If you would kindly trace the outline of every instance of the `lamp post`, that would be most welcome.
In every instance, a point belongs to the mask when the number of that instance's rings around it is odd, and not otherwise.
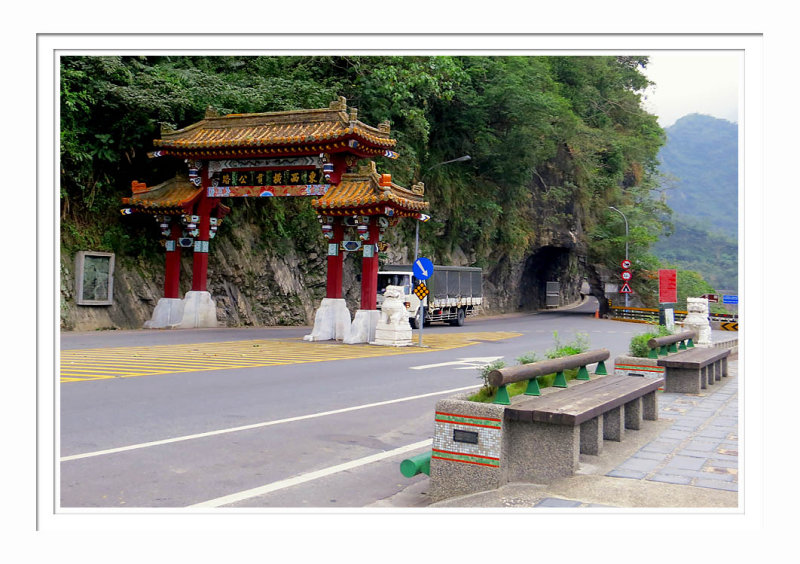
[[[471,158],[468,154],[457,158],[438,163],[428,168],[425,172],[426,174],[436,167],[456,162],[463,162],[471,160]],[[422,341],[423,343],[422,337],[425,315],[425,311],[420,302],[420,304],[419,337],[419,347],[423,346]],[[411,264],[416,263],[419,252],[419,225],[420,221],[417,217],[416,226],[414,262]]]
[[[629,239],[628,234],[629,233],[628,228],[628,222],[625,214],[618,209],[610,205],[609,208],[617,212],[622,216],[625,223],[625,259],[627,260],[629,259],[628,254],[629,249],[628,248],[628,244]],[[629,302],[629,296],[626,292],[625,297],[625,305],[627,309]]]

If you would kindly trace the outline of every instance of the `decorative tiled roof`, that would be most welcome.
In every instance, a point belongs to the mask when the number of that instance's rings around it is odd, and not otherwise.
[[[178,176],[154,186],[148,187],[143,183],[134,181],[132,185],[133,197],[122,198],[123,204],[130,206],[133,211],[154,213],[159,212],[166,213],[170,211],[181,212],[188,210],[196,198],[200,196],[203,188],[194,185],[184,176]]]
[[[372,148],[377,151],[384,151],[396,144],[396,140],[389,138],[390,128],[387,121],[374,128],[357,120],[357,109],[347,107],[345,98],[341,97],[337,101],[330,103],[330,108],[247,114],[232,114],[224,116],[215,116],[208,111],[204,120],[175,131],[162,131],[162,138],[153,143],[163,153],[180,153],[205,151],[217,149],[224,151],[235,149],[248,152],[294,146],[303,145],[310,151],[328,151],[350,147]]]
[[[343,174],[340,183],[331,187],[323,197],[312,200],[312,205],[320,214],[339,215],[346,215],[354,213],[364,215],[373,215],[384,214],[387,207],[402,215],[411,215],[421,212],[429,207],[429,202],[423,201],[424,185],[420,184],[416,185],[409,190],[391,182],[391,175],[378,175],[374,161],[370,161],[365,165],[361,166],[357,172]]]

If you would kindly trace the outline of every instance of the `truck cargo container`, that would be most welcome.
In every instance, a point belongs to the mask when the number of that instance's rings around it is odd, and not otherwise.
[[[419,327],[423,307],[425,324],[432,322],[446,322],[456,326],[462,326],[466,318],[480,311],[484,304],[482,288],[482,269],[477,267],[467,267],[435,265],[431,277],[424,281],[430,293],[420,302],[412,290],[421,282],[413,276],[413,265],[386,265],[378,271],[378,286],[377,306],[380,310],[385,288],[390,285],[403,287],[405,304],[411,327],[415,329]]]

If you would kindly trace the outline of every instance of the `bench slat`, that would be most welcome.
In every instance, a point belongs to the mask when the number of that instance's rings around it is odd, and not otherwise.
[[[507,407],[505,411],[507,419],[513,421],[541,422],[574,426],[656,390],[664,384],[664,380],[626,376],[605,376],[544,396],[528,399],[517,404]]]
[[[658,359],[657,364],[662,367],[691,369],[695,368],[699,369],[704,367],[730,355],[730,349],[702,348],[696,348],[694,349],[680,352],[664,358]]]

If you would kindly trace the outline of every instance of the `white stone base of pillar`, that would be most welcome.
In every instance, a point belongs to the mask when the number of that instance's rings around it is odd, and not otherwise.
[[[212,328],[217,327],[216,306],[214,301],[208,291],[188,291],[183,300],[184,303],[182,320],[175,326],[178,328]]]
[[[149,329],[157,329],[172,328],[178,325],[183,319],[184,307],[184,300],[179,298],[160,298],[153,312],[151,319],[144,323],[144,328]]]
[[[369,343],[375,339],[376,329],[379,324],[380,314],[379,310],[357,310],[348,334],[344,340],[344,344],[352,344]]]
[[[304,336],[304,340],[311,341],[344,340],[350,331],[351,317],[345,299],[323,298],[322,302],[315,315],[315,320],[313,329],[311,334]]]

